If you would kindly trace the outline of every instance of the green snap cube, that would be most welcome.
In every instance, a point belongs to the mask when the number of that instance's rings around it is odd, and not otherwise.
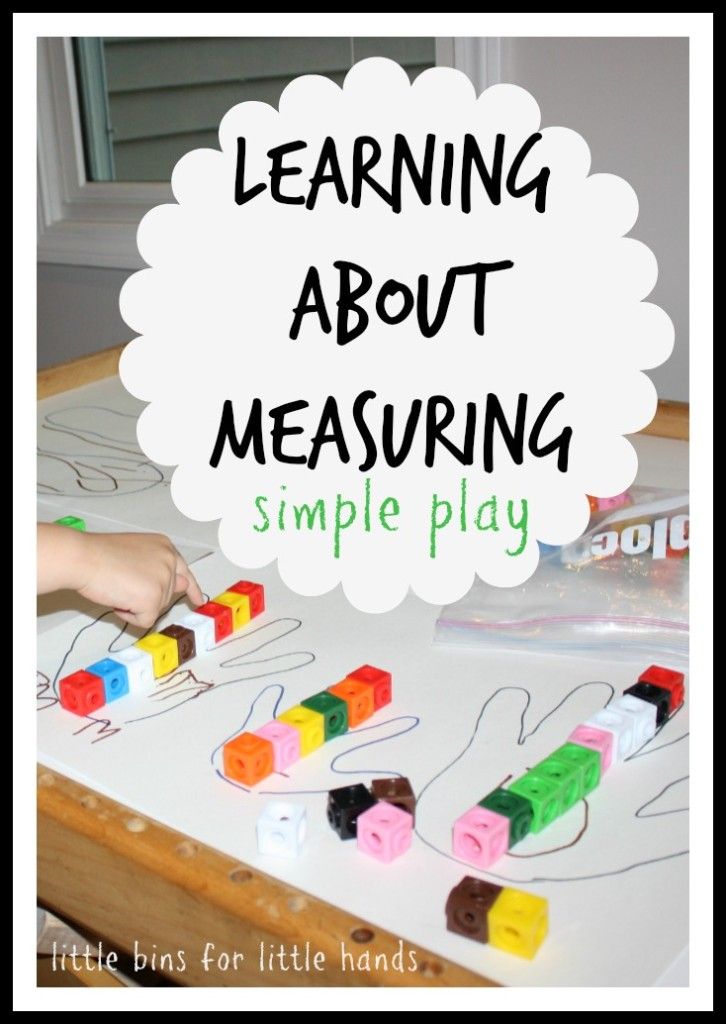
[[[564,813],[582,798],[584,791],[584,785],[585,765],[577,761],[558,758],[553,754],[535,766],[532,771],[538,775],[549,779],[560,786],[560,797],[562,805],[560,813]]]
[[[346,701],[327,691],[324,691],[300,702],[302,706],[319,713],[324,717],[325,741],[348,732],[348,707]]]
[[[558,749],[554,751],[549,760],[555,760],[578,766],[583,770],[583,785],[582,796],[586,796],[599,785],[601,771],[601,756],[600,751],[571,742],[567,742]]]
[[[532,805],[528,799],[510,789],[497,788],[480,801],[478,805],[510,819],[509,842],[510,848],[521,840],[530,832],[533,815]]]
[[[55,524],[69,527],[81,531],[86,531],[86,524],[83,519],[71,515],[67,515],[54,521]]]
[[[516,793],[529,801],[532,807],[531,831],[536,834],[553,822],[562,812],[563,807],[562,798],[562,791],[563,787],[561,783],[538,773],[532,770],[511,784],[508,792]]]

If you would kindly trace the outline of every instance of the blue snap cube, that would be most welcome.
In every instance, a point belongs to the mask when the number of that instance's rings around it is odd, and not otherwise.
[[[103,680],[106,702],[111,702],[129,693],[129,685],[127,669],[124,665],[110,658],[105,658],[88,667],[86,671],[95,674]]]

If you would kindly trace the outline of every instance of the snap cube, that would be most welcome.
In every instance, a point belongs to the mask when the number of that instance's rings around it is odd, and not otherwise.
[[[270,742],[273,748],[273,757],[274,771],[283,772],[292,764],[300,759],[300,732],[294,727],[277,719],[271,721],[256,731],[256,735],[260,736]]]
[[[611,764],[620,763],[632,752],[633,724],[628,716],[615,710],[609,705],[599,711],[585,722],[585,726],[609,731],[613,735],[612,756]]]
[[[370,665],[363,665],[349,674],[345,679],[366,683],[373,687],[374,711],[390,703],[392,698],[392,678],[391,673]]]
[[[340,787],[329,791],[327,806],[327,817],[330,825],[343,841],[356,837],[358,816],[377,803],[375,799],[363,784],[355,784],[348,786]]]
[[[579,758],[563,758],[553,754],[534,766],[531,772],[540,777],[545,778],[559,786],[558,797],[560,801],[560,809],[559,814],[563,814],[583,797],[585,790],[585,772],[588,765],[587,759]]]
[[[154,676],[158,678],[167,674],[178,667],[178,646],[175,640],[160,633],[151,633],[136,642],[135,646],[151,655],[153,664]]]
[[[185,615],[180,621],[180,625],[191,630],[194,634],[195,638],[195,650],[197,655],[201,654],[212,649],[215,645],[215,626],[214,619],[207,615],[201,615],[196,612],[192,612]]]
[[[629,695],[641,700],[651,703],[656,707],[656,728],[669,718],[671,694],[668,690],[650,683],[638,682],[624,691],[624,695]]]
[[[213,600],[214,603],[225,605],[231,609],[232,615],[232,625],[233,631],[237,631],[246,625],[251,619],[248,596],[231,591],[227,591],[216,596]]]
[[[300,757],[306,756],[325,742],[325,726],[323,714],[301,705],[296,705],[278,716],[279,720],[297,729],[300,736]]]
[[[607,730],[593,727],[584,724],[579,726],[568,736],[568,742],[599,751],[601,759],[601,775],[609,768],[612,759],[614,738],[613,734]]]
[[[267,803],[258,819],[256,829],[258,850],[261,854],[281,857],[294,858],[298,856],[303,846],[306,833],[306,811],[302,805],[281,801]]]
[[[355,728],[374,713],[374,694],[373,689],[369,684],[351,679],[346,679],[332,686],[327,690],[347,702],[348,710],[348,722],[349,728]]]
[[[265,605],[264,588],[261,584],[248,581],[239,581],[228,588],[228,591],[235,592],[249,597],[249,606],[250,616],[253,618],[262,613],[265,609]]]
[[[461,859],[483,870],[488,868],[506,854],[509,848],[509,837],[510,821],[507,817],[480,806],[476,805],[455,821],[453,828],[452,853]]]
[[[326,741],[346,732],[348,728],[347,707],[346,702],[328,691],[324,691],[302,701],[301,705],[323,715],[325,736]]]
[[[557,781],[540,775],[534,771],[530,771],[510,784],[508,791],[516,793],[529,801],[532,807],[532,817],[530,828],[531,833],[538,833],[555,820],[562,812],[561,786]]]
[[[502,887],[493,883],[470,876],[465,876],[449,893],[445,907],[447,930],[485,944],[489,941],[489,924],[488,919],[489,911],[501,892]]]
[[[406,777],[393,777],[395,778],[377,779],[371,783],[371,794],[378,800],[386,801],[408,812],[415,818],[416,798],[410,782]]]
[[[105,658],[87,667],[86,671],[101,678],[103,682],[106,703],[113,701],[129,693],[129,683],[126,667],[121,663],[110,658]]]
[[[55,524],[69,527],[78,530],[82,532],[86,530],[86,524],[83,519],[72,515],[64,516],[54,521]]]
[[[533,815],[532,805],[527,798],[509,790],[498,788],[481,800],[478,805],[508,818],[510,823],[509,836],[509,844],[510,848],[521,840],[530,832]]]
[[[413,832],[413,819],[409,813],[391,804],[384,802],[379,802],[360,814],[357,819],[357,849],[384,863],[389,863],[404,854],[411,847]]]
[[[113,653],[113,660],[123,665],[126,670],[130,693],[146,693],[153,687],[155,680],[152,655],[138,647],[134,644],[126,649]]]
[[[223,770],[227,777],[248,786],[254,786],[272,773],[274,766],[274,755],[272,743],[263,737],[249,732],[243,732],[225,744],[223,748]]]
[[[542,897],[506,886],[499,894],[488,912],[489,943],[496,948],[529,959],[533,958],[548,933],[548,901]]]
[[[656,723],[657,709],[655,705],[631,695],[624,695],[611,702],[610,707],[615,711],[626,714],[633,723],[632,747],[629,753],[634,753],[638,750],[654,736],[656,731]]]
[[[105,693],[103,680],[98,676],[85,670],[79,670],[60,680],[58,689],[61,706],[74,713],[83,716],[95,711],[104,706],[105,702]]]
[[[185,626],[173,624],[159,631],[161,634],[169,637],[176,641],[177,645],[178,659],[179,665],[194,658],[196,654],[196,644],[194,631]]]
[[[551,754],[547,761],[560,761],[572,766],[582,772],[580,783],[582,787],[581,796],[586,796],[599,785],[601,774],[601,759],[598,751],[589,747],[584,747],[568,741]]]
[[[227,637],[233,632],[233,615],[232,610],[227,604],[220,604],[214,601],[210,601],[205,604],[198,607],[196,611],[198,614],[206,616],[212,619],[214,623],[215,634],[215,643],[219,643]]]
[[[630,495],[626,492],[618,495],[609,497],[602,497],[596,498],[598,510],[603,511],[609,511],[629,505],[631,501]]]
[[[652,665],[639,676],[638,681],[648,683],[668,690],[671,696],[670,709],[671,714],[683,704],[685,695],[684,674],[658,665]]]

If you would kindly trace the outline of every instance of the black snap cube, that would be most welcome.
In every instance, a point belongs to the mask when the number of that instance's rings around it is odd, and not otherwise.
[[[331,826],[343,840],[351,839],[357,837],[357,822],[358,816],[378,802],[362,783],[349,786],[342,787],[329,791],[327,809],[327,817]]]
[[[670,691],[647,682],[637,682],[623,692],[656,706],[656,726],[660,725],[668,718],[669,714],[671,696]]]

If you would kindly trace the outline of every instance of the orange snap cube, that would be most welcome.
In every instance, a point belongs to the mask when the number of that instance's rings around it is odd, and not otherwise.
[[[272,773],[274,766],[274,748],[270,741],[251,732],[244,732],[225,744],[223,748],[223,773],[229,778],[249,786],[254,786]]]
[[[373,714],[375,708],[374,701],[374,688],[368,683],[352,679],[345,679],[327,689],[332,693],[347,702],[348,710],[348,722],[349,728],[354,728]]]

